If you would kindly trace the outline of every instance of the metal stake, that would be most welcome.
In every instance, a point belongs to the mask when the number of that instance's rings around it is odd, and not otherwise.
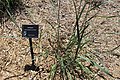
[[[34,65],[34,54],[32,46],[32,38],[29,38],[30,49],[31,53],[32,65]]]

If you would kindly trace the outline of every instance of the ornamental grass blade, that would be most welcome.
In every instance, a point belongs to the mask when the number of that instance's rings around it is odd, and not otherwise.
[[[81,51],[83,47],[89,42],[91,41],[89,40],[88,40],[83,43],[81,43],[80,49]]]
[[[112,77],[113,77],[110,73],[108,69],[106,67],[102,67],[95,62],[93,61],[92,60],[93,66],[95,66],[100,69],[100,70],[104,72],[108,75]]]
[[[79,21],[81,17],[83,12],[84,12],[86,5],[86,3],[85,3],[82,9],[78,15],[77,21],[78,19]]]
[[[84,66],[83,64],[76,60],[77,66],[78,67],[86,73],[88,74],[92,74],[92,70],[91,72],[90,69]]]
[[[82,56],[78,56],[77,60],[78,59],[79,60],[83,60],[91,63],[91,60],[89,58]]]
[[[11,20],[11,21],[15,22],[14,23],[18,28],[19,30],[19,27],[17,23],[7,8],[6,10]]]
[[[68,70],[67,73],[69,80],[73,80],[72,77],[72,76]]]
[[[11,7],[10,4],[10,0],[6,0],[7,4],[7,6],[10,10]]]
[[[52,65],[49,78],[51,79],[49,80],[53,80],[55,76],[57,69],[57,64],[53,64],[55,65]]]
[[[70,39],[67,45],[66,52],[69,48],[70,50],[77,42],[77,36],[73,35]]]
[[[61,68],[61,70],[65,76],[66,73],[66,69],[64,64],[64,60],[65,59],[61,58],[60,62]]]

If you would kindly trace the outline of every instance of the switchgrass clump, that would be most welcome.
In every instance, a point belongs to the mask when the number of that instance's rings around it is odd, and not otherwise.
[[[97,15],[98,11],[96,13],[92,14],[90,13],[93,11],[101,5],[101,3],[97,3],[97,4],[92,6],[87,2],[90,0],[79,0],[79,6],[78,3],[76,0],[72,0],[73,6],[74,4],[75,18],[75,22],[73,32],[71,35],[70,39],[68,41],[67,46],[64,47],[64,50],[60,44],[60,27],[61,29],[60,22],[60,10],[61,0],[57,0],[58,2],[58,17],[57,22],[58,26],[56,30],[57,38],[56,36],[57,45],[55,49],[54,47],[54,51],[56,62],[56,63],[51,66],[51,69],[49,79],[52,80],[60,79],[61,80],[94,80],[98,79],[96,77],[98,76],[104,79],[106,77],[100,74],[102,72],[112,77],[107,68],[103,65],[99,65],[95,60],[97,58],[92,52],[86,51],[83,55],[82,51],[84,47],[84,46],[88,44],[89,40],[85,40],[86,36],[91,32],[86,32],[86,30],[89,26],[90,25],[90,21]],[[52,25],[51,23],[50,25]]]

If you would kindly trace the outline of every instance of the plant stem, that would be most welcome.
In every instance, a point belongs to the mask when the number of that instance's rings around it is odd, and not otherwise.
[[[60,52],[59,54],[60,46],[60,6],[61,0],[58,0],[58,16],[57,21],[58,25],[57,32],[57,53],[59,56]],[[57,58],[57,55],[56,56]]]
[[[78,44],[76,51],[75,58],[76,60],[77,57],[80,45],[80,35],[79,31],[80,33],[79,29],[79,25],[78,20],[76,22],[77,32]]]

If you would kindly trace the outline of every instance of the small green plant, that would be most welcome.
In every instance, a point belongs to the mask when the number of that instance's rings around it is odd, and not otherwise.
[[[94,10],[100,6],[101,4],[102,3],[97,3],[97,4],[93,6],[93,5],[88,4],[88,0],[80,0],[79,5],[78,7],[75,0],[72,0],[73,2],[76,18],[75,19],[74,29],[72,34],[66,47],[63,49],[61,45],[60,38],[60,17],[59,19],[60,13],[60,6],[61,0],[58,0],[58,17],[57,24],[58,22],[57,33],[57,45],[55,49],[54,47],[55,52],[54,50],[55,55],[56,63],[51,66],[51,69],[49,79],[52,80],[56,80],[56,79],[56,77],[60,76],[57,79],[64,80],[77,80],[75,79],[82,80],[86,79],[89,80],[95,80],[97,75],[105,79],[105,77],[99,75],[99,72],[103,72],[110,76],[111,76],[109,72],[105,66],[101,66],[96,63],[94,59],[97,58],[97,57],[90,52],[87,52],[83,54],[82,51],[83,47],[90,41],[88,40],[84,40],[89,33],[89,32],[84,31],[89,27],[90,23],[90,22],[97,14],[96,12],[94,15],[90,16],[91,13],[90,12]],[[48,23],[51,25],[53,24]],[[82,23],[79,22],[81,21]]]

